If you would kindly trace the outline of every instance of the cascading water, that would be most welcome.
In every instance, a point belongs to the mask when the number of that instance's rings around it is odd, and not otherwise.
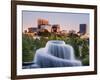
[[[48,52],[46,53],[49,53],[57,57],[65,59],[71,60],[75,59],[74,52],[73,48],[69,45],[66,45],[64,41],[60,41],[56,40],[57,41],[52,40],[54,41],[48,41],[47,45],[46,43],[46,48],[44,49]]]
[[[37,50],[33,61],[35,64],[39,65],[40,68],[57,67],[66,67],[77,66],[81,66],[81,61],[75,59],[73,47],[67,44],[66,45],[64,41],[54,40],[50,40],[52,41],[48,41],[45,48],[41,48]]]

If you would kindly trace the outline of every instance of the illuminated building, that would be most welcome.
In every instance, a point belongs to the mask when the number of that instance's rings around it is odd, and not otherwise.
[[[42,28],[41,27],[41,25],[48,25],[49,23],[49,21],[45,19],[38,19],[38,23],[37,21],[38,25],[38,29]]]

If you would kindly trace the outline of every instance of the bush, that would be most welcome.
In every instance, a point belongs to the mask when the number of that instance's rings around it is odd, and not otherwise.
[[[33,60],[33,56],[34,52],[33,51],[33,47],[32,43],[34,42],[32,38],[27,35],[24,35],[23,33],[22,40],[22,61],[25,62],[29,62]]]
[[[89,65],[89,55],[86,55],[83,59],[82,61],[83,65],[86,65],[84,66]]]

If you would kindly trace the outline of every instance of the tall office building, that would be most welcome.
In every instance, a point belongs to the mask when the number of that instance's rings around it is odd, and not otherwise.
[[[49,23],[49,21],[45,19],[38,19],[38,23],[37,21],[38,25],[38,29],[42,28],[41,27],[41,25],[48,25]]]
[[[87,25],[85,24],[80,24],[80,31],[78,31],[82,34],[85,34],[86,32]]]

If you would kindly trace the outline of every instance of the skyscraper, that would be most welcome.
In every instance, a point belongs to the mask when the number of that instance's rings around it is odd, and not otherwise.
[[[45,19],[38,19],[38,29],[42,28],[41,27],[41,25],[48,25],[49,23],[49,21]]]
[[[79,33],[84,34],[86,33],[86,26],[88,25],[84,24],[80,24],[80,29]]]

